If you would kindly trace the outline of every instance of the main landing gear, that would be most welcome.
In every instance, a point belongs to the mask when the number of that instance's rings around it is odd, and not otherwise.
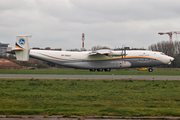
[[[97,70],[95,69],[88,69],[92,72],[93,70],[93,72]]]
[[[93,72],[97,70],[98,72],[102,72],[104,70],[106,72],[110,72],[112,70],[110,69],[88,69],[92,72]]]

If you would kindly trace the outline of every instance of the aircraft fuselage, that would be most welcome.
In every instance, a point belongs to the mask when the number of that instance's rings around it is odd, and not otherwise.
[[[126,56],[122,56],[104,55],[95,55],[97,56],[90,55],[91,51],[74,52],[68,51],[62,51],[42,50],[35,50],[31,49],[30,52],[30,57],[54,63],[68,67],[86,69],[117,69],[121,68],[138,67],[149,67],[156,66],[160,65],[167,64],[174,60],[175,59],[171,57],[166,55],[161,52],[148,51],[142,50],[126,50]],[[120,54],[121,51],[113,51],[114,54]]]

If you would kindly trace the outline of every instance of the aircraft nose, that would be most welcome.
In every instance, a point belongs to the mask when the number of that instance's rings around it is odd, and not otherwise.
[[[172,57],[170,57],[170,62],[174,60],[174,58]]]
[[[168,64],[170,65],[174,59],[173,57],[169,57],[169,63]]]

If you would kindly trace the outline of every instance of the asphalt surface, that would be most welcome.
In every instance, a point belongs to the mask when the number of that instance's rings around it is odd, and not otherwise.
[[[6,78],[6,79],[10,78],[13,79],[11,78],[18,79],[71,79],[88,80],[180,80],[180,76],[174,76],[158,75],[52,75],[36,74],[0,74],[0,78]]]
[[[147,116],[139,117],[133,116],[129,117],[125,116],[127,117],[119,116],[71,116],[74,118],[68,118],[64,117],[61,115],[51,115],[53,116],[45,115],[0,115],[0,120],[80,120],[78,119],[83,120],[126,120],[124,119],[131,120],[157,120],[155,119],[162,120],[160,119],[165,120],[179,120],[180,118],[180,117],[176,116],[177,117],[169,116]]]

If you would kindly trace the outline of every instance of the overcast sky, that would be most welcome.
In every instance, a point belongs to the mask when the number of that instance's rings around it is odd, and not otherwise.
[[[158,32],[180,31],[180,0],[0,0],[0,43],[9,43],[9,46],[14,48],[15,41],[17,35],[27,35],[31,34],[33,36],[29,40],[30,47],[39,47],[43,48],[47,47],[56,48],[61,48],[64,50],[74,48],[81,48],[82,44],[81,41],[82,37],[82,33],[85,33],[85,48],[90,49],[91,47],[96,45],[107,46],[111,48],[126,46],[140,48],[146,48],[150,45],[154,43],[160,42],[164,40],[169,40],[169,35],[158,35]],[[180,40],[180,35],[173,35],[173,40]]]

